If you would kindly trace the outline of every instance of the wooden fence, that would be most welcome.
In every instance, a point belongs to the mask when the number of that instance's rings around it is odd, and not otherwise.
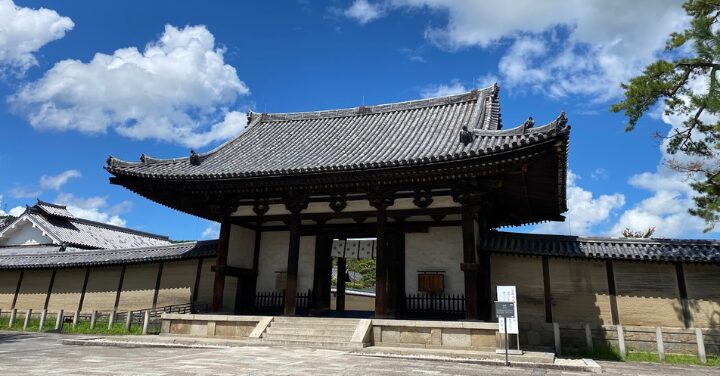
[[[463,317],[465,314],[465,298],[463,294],[408,294],[405,299],[405,314],[409,316],[422,315],[422,316],[448,318],[446,319]]]
[[[271,292],[257,293],[255,297],[255,311],[263,313],[280,314],[284,311],[285,293],[284,289],[283,291],[275,291]],[[306,292],[301,292],[297,294],[296,312],[299,314],[307,313],[312,305],[312,291],[311,289]]]

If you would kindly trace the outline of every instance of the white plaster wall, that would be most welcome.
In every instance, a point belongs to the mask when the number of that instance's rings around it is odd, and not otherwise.
[[[289,231],[263,232],[260,246],[259,271],[257,288],[259,292],[268,292],[277,290],[275,281],[276,275],[275,271],[287,271],[287,264],[289,240]],[[298,292],[303,292],[311,289],[313,284],[314,262],[315,236],[305,236],[300,238],[300,247],[298,267]]]
[[[431,227],[428,233],[409,233],[405,235],[406,249],[406,279],[405,283],[406,293],[411,294],[418,294],[417,272],[421,270],[428,271],[444,271],[444,279],[445,285],[444,294],[464,294],[464,274],[459,268],[463,258],[462,243],[462,232],[461,227]]]
[[[255,235],[255,231],[236,225],[231,225],[229,240],[228,258],[227,262],[229,266],[232,266],[246,268],[252,268],[253,264],[254,249]]]
[[[44,235],[42,230],[33,226],[32,222],[26,221],[21,221],[16,224],[16,229],[10,229],[4,234],[9,238],[0,238],[0,245],[20,245],[43,244],[52,244],[53,242],[51,238]]]

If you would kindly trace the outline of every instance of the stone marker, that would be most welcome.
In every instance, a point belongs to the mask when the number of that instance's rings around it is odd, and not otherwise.
[[[149,311],[145,311],[144,314],[143,326],[142,333],[143,335],[147,335],[148,333],[149,318],[150,319]]]
[[[25,319],[24,317],[23,331],[26,331],[30,321],[32,314],[32,309],[28,309],[26,312]]]
[[[618,343],[620,354],[621,359],[625,359],[626,357],[626,352],[624,336],[624,331],[622,325],[618,324],[616,327],[618,338]]]
[[[127,314],[125,326],[125,330],[129,332],[131,328],[132,318],[132,311],[128,311]]]
[[[698,349],[698,355],[699,359],[702,364],[706,364],[707,362],[705,347],[703,335],[702,330],[701,328],[697,328],[695,329],[696,333],[696,338]]]
[[[96,323],[97,317],[97,310],[93,310],[91,314],[90,329],[94,329]]]
[[[108,321],[108,330],[111,330],[115,320],[116,311],[114,310],[113,309],[109,316]]]
[[[17,309],[13,308],[11,311],[11,313],[8,326],[10,328],[14,325],[15,317],[16,319]]]
[[[656,327],[656,336],[657,346],[658,356],[660,361],[664,361],[665,359],[665,354],[664,345],[661,327],[657,326],[659,327]]]
[[[55,330],[61,330],[64,319],[64,310],[62,309],[60,309],[57,314],[55,328]]]
[[[79,321],[79,317],[80,313],[79,311],[75,311],[73,318],[72,326],[74,329],[77,325]]]
[[[561,345],[560,328],[559,323],[555,322],[554,324],[553,322],[554,339],[555,351],[556,356],[560,356],[561,354]]]
[[[586,344],[589,352],[593,354],[594,348],[593,343],[592,332],[589,324],[586,323],[585,326]]]
[[[46,320],[47,314],[47,309],[43,309],[41,313],[40,320],[38,328],[38,332],[42,332]]]

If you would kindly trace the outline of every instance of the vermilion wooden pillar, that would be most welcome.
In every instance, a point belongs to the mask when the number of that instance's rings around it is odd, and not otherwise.
[[[218,245],[216,260],[215,275],[213,291],[213,297],[212,308],[214,312],[218,312],[222,310],[225,281],[225,268],[227,264],[227,260],[229,245],[230,228],[231,224],[228,217],[221,221],[220,235]]]

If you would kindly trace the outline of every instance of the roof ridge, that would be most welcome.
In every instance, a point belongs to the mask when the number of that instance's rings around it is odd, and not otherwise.
[[[169,236],[161,235],[147,232],[114,225],[90,220],[83,218],[76,217],[74,218],[68,218],[69,221],[77,221],[92,225],[98,225],[95,227],[101,227],[122,232],[130,233],[134,234],[147,236],[161,240],[169,240]],[[172,244],[177,244],[176,242]]]
[[[341,117],[365,115],[391,112],[422,108],[466,102],[476,100],[481,97],[481,94],[492,93],[494,86],[481,89],[475,89],[465,92],[451,95],[417,99],[406,101],[386,103],[368,106],[361,106],[348,108],[325,110],[313,111],[278,113],[260,113],[260,122],[270,122],[291,121],[312,119]]]
[[[690,244],[693,243],[701,243],[720,244],[720,240],[710,239],[683,239],[661,238],[629,238],[613,237],[591,236],[582,236],[555,234],[544,234],[522,233],[502,231],[493,231],[492,234],[508,237],[537,239],[558,240],[585,242],[628,243],[637,243],[650,244],[655,243],[660,244],[669,242]]]
[[[38,198],[36,198],[37,202],[36,205],[42,205],[49,206],[62,209],[66,209],[67,211],[67,205],[62,205],[48,202],[41,200]]]

